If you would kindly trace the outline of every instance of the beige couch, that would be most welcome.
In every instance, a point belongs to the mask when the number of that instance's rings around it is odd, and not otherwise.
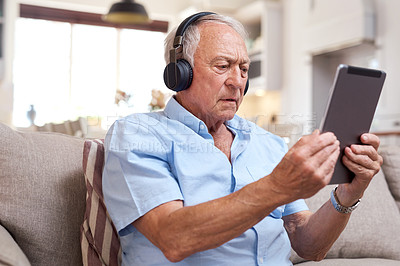
[[[80,227],[83,221],[85,210],[86,191],[82,167],[82,154],[84,139],[53,133],[23,133],[15,131],[0,123],[0,265],[82,265],[80,237]],[[385,179],[382,172],[378,175],[365,195],[359,208],[354,212],[347,228],[329,253],[327,258],[317,265],[400,265],[400,147],[388,147],[381,150],[385,158]],[[308,201],[310,208],[314,209],[329,198],[330,186]],[[291,258],[295,264],[303,261],[293,253]],[[304,262],[299,265],[309,265],[315,262]]]

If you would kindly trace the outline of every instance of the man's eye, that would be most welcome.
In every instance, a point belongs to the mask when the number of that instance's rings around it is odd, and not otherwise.
[[[242,68],[242,70],[245,74],[246,73],[248,72],[248,68]]]
[[[227,69],[228,67],[228,65],[220,65],[216,67],[219,67],[217,68],[223,69]]]

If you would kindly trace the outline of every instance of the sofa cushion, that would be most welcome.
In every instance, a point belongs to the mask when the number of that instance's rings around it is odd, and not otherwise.
[[[114,225],[107,211],[104,201],[102,189],[102,175],[104,163],[104,151],[103,140],[87,140],[84,145],[83,158],[83,166],[87,190],[86,209],[84,221],[81,230],[81,243],[83,262],[84,265],[121,265],[121,249],[118,234]]]
[[[55,133],[33,132],[20,133],[0,123],[0,211],[0,220],[3,226],[10,232],[33,265],[82,265],[82,260],[79,242],[80,236],[80,226],[83,220],[85,205],[85,187],[81,161],[83,145],[83,139]]]
[[[386,146],[379,148],[379,152],[383,158],[383,162],[382,169],[385,175],[389,188],[396,202],[400,211],[400,145],[392,145],[390,146]]]
[[[400,260],[400,213],[390,192],[382,172],[379,172],[374,178],[365,193],[358,208],[352,214],[348,224],[338,239],[327,254],[327,258],[380,258]],[[330,185],[321,190],[314,196],[306,201],[311,211],[315,211],[330,198],[330,193],[334,186]],[[300,258],[292,251],[291,260],[296,263],[304,260]]]
[[[16,242],[14,240],[7,230],[2,226],[0,225],[0,265],[26,266],[29,266],[30,264],[27,258]]]

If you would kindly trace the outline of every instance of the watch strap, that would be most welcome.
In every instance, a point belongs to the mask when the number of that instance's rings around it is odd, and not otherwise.
[[[331,202],[333,205],[333,206],[338,212],[343,213],[345,214],[350,213],[356,209],[361,201],[360,199],[353,205],[349,207],[344,207],[346,206],[341,205],[337,197],[336,191],[338,186],[337,186],[332,190],[331,195]]]

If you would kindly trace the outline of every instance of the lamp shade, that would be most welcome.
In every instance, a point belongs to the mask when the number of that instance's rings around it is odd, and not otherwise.
[[[120,2],[114,3],[111,7],[107,15],[103,15],[103,20],[111,23],[120,24],[147,24],[151,22],[145,9],[142,5],[137,3],[132,0],[123,0]]]

